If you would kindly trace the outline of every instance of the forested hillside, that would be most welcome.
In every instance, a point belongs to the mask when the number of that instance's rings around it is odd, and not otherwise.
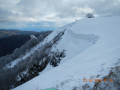
[[[47,34],[51,33],[51,31],[45,32],[35,32],[35,34],[32,32],[27,31],[26,35],[25,33],[20,35],[20,32],[17,36],[17,34],[15,35],[9,36],[2,38],[4,37],[0,38],[0,58],[1,56],[5,56],[5,55],[13,53],[14,49],[19,48],[24,44],[25,44],[25,42],[31,39],[30,35],[32,34],[36,36],[37,38],[40,34],[41,35],[44,33],[49,33]],[[14,30],[13,32],[15,32]]]

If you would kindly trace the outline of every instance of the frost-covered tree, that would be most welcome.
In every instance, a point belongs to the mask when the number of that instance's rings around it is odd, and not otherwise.
[[[88,18],[94,18],[94,15],[91,13],[89,13],[85,16]]]
[[[23,61],[26,61],[26,66],[28,66],[26,70],[22,72],[21,72],[17,75],[16,82],[15,86],[17,86],[23,83],[24,81],[24,83],[29,80],[33,78],[38,75],[39,75],[39,73],[43,71],[46,67],[48,64],[49,63],[54,67],[58,66],[58,65],[62,59],[63,58],[65,57],[65,50],[61,51],[57,50],[53,52],[52,50],[51,52],[51,48],[52,48],[54,44],[56,44],[59,39],[60,41],[60,37],[65,33],[62,32],[60,33],[54,38],[53,39],[53,40],[40,47],[40,49],[38,49],[38,50],[34,52],[34,54],[30,56],[31,57]],[[22,74],[22,77],[19,76],[21,76]],[[19,77],[19,80],[18,78]]]
[[[50,57],[50,65],[52,65],[54,67],[58,66],[58,65],[62,59],[63,58],[65,57],[65,50],[64,50],[61,52],[60,52],[57,50],[56,52],[52,52],[53,55]]]

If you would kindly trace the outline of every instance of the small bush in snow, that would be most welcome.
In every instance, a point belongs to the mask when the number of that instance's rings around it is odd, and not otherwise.
[[[85,16],[88,18],[94,18],[94,15],[91,13],[89,13]]]

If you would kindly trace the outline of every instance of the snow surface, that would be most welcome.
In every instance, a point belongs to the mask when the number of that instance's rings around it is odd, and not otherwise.
[[[36,39],[38,38],[34,35],[30,35],[31,39]]]
[[[66,29],[65,33],[62,37],[62,38],[56,46],[57,49],[61,50],[65,49],[66,51],[66,56],[62,61],[62,62],[58,67],[54,68],[51,68],[48,64],[48,66],[43,73],[22,85],[15,88],[14,90],[41,90],[46,88],[50,88],[54,87],[59,89],[60,90],[72,90],[75,86],[80,87],[86,83],[90,83],[88,82],[83,82],[84,77],[85,78],[87,79],[96,78],[97,74],[101,76],[99,78],[104,76],[108,74],[109,72],[109,68],[114,66],[120,56],[120,18],[119,16],[115,16],[113,17],[104,17],[90,18],[82,19],[66,26],[58,29],[59,30],[56,30],[46,38],[46,40],[50,40],[58,33],[55,33],[65,29]],[[91,82],[91,86],[95,83]]]

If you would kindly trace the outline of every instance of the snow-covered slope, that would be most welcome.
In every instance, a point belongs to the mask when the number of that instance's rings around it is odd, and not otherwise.
[[[85,83],[89,83],[92,87],[94,83],[95,82],[83,82],[83,78],[88,80],[92,78],[94,80],[98,74],[100,77],[98,78],[100,78],[108,74],[110,67],[113,67],[118,60],[120,56],[120,19],[119,15],[114,17],[106,17],[90,18],[82,19],[73,23],[63,27],[56,30],[50,35],[46,38],[44,42],[51,40],[57,33],[58,32],[65,30],[65,32],[60,41],[55,46],[53,49],[54,51],[56,48],[60,50],[66,49],[66,56],[61,62],[59,66],[54,68],[49,67],[49,64],[47,67],[40,75],[20,86],[19,86],[13,90],[40,90],[46,88],[54,87],[59,89],[60,90],[73,90],[74,87],[77,87],[82,88],[82,87]]]

